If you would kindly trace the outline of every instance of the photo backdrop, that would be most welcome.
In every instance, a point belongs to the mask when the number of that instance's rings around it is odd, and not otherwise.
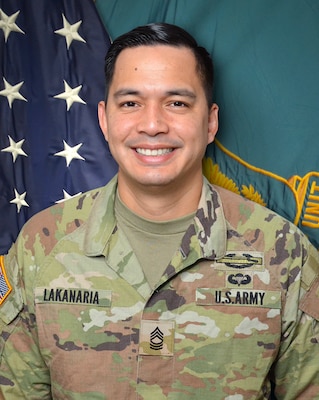
[[[138,25],[163,21],[179,25],[187,30],[211,53],[215,67],[215,87],[213,98],[220,108],[220,128],[215,142],[209,146],[203,164],[204,172],[210,181],[267,206],[291,221],[306,233],[315,246],[319,247],[319,3],[308,0],[247,0],[243,1],[223,0],[93,0],[0,0],[0,254],[7,252],[25,222],[35,213],[57,202],[108,182],[118,170],[97,123],[97,104],[104,96],[103,63],[110,40]]]

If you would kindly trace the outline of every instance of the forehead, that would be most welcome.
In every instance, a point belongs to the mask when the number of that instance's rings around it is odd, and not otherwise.
[[[120,75],[122,79],[132,75],[126,75],[128,74],[132,74],[137,76],[141,74],[146,75],[160,73],[165,74],[173,73],[197,76],[196,60],[192,51],[185,47],[180,47],[165,45],[155,45],[153,46],[141,46],[124,49],[119,55],[115,63],[114,76]]]

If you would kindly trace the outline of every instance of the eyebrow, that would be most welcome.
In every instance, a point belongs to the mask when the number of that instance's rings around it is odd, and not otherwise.
[[[197,98],[196,97],[195,93],[187,89],[173,89],[165,92],[166,97],[167,96],[174,96],[187,97],[193,99]],[[137,95],[138,97],[142,93],[138,90],[127,88],[122,88],[124,89],[120,89],[114,93],[114,97],[117,98],[129,95]]]
[[[171,96],[175,96],[188,97],[193,99],[197,97],[196,96],[195,93],[187,89],[178,89],[174,90],[171,90],[167,91],[167,94]]]
[[[123,89],[121,89],[117,91],[114,93],[114,97],[116,98],[128,95],[138,95],[139,93],[139,91],[127,88]]]

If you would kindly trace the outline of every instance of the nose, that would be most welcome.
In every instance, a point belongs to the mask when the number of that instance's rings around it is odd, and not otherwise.
[[[137,128],[139,133],[143,133],[151,136],[155,136],[159,134],[168,132],[168,125],[164,110],[160,104],[152,103],[145,105],[141,111],[140,117]]]

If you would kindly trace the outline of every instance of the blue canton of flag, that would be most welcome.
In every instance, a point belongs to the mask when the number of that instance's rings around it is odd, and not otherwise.
[[[6,253],[22,226],[33,214],[53,204],[90,189],[106,184],[116,172],[117,168],[98,125],[97,114],[97,103],[104,98],[104,58],[110,41],[92,0],[56,0],[52,1],[34,0],[0,0],[0,254]]]

